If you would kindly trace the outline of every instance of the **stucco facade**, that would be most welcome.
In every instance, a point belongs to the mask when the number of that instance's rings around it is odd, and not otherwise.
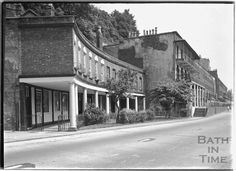
[[[143,65],[143,67],[145,74],[145,92],[148,99],[148,92],[154,88],[156,88],[157,83],[163,80],[170,79],[176,81],[183,79],[192,83],[193,97],[192,102],[190,105],[192,109],[191,115],[194,115],[195,108],[207,108],[208,103],[211,99],[216,97],[217,93],[216,88],[215,79],[208,71],[208,63],[209,61],[201,58],[188,43],[188,42],[181,37],[175,30],[174,32],[161,33],[159,34],[152,32],[147,32],[145,35],[136,37],[131,37],[120,44],[109,45],[104,48],[105,51],[118,58],[127,62],[132,61],[139,62],[135,59],[141,60],[139,65]],[[126,57],[122,56],[122,51],[126,51]],[[148,100],[147,104],[149,104]]]

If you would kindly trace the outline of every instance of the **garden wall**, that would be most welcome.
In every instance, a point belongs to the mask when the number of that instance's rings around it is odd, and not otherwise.
[[[208,107],[207,115],[205,116],[209,116],[223,112],[228,111],[227,107],[225,106],[221,107],[223,106],[219,107]]]

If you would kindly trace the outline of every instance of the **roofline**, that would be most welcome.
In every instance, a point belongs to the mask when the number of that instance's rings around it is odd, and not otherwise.
[[[158,36],[168,34],[177,34],[177,36],[179,36],[182,40],[182,38],[178,32],[176,31],[169,31],[171,32],[166,32],[157,34],[145,35],[140,36],[136,37],[132,37],[124,39],[125,40],[134,39],[146,37],[151,36],[156,36],[157,35]],[[115,44],[110,44],[103,47],[116,46],[120,44],[121,43],[113,43]]]
[[[143,68],[140,68],[131,64],[114,57],[97,48],[96,46],[91,43],[90,42],[82,33],[79,29],[77,23],[75,23],[74,28],[76,29],[73,29],[77,32],[77,36],[79,36],[80,40],[87,46],[92,49],[89,50],[93,50],[92,51],[100,56],[101,56],[108,61],[123,67],[127,68],[127,66],[130,67],[135,70],[141,73],[144,73]]]
[[[112,56],[99,49],[88,40],[79,29],[74,16],[72,15],[68,15],[66,16],[43,16],[25,17],[7,17],[5,18],[9,20],[14,19],[29,19],[46,18],[66,18],[71,19],[64,23],[60,22],[62,23],[59,22],[59,24],[64,24],[71,25],[74,29],[76,33],[76,34],[85,45],[92,51],[100,56],[106,60],[117,65],[121,66],[125,68],[129,67],[134,70],[138,72],[143,74],[144,72],[143,68],[140,68],[131,64],[128,63]],[[46,25],[51,24],[49,25],[54,25],[58,26],[58,23],[56,22],[54,23],[41,23],[33,24],[35,23],[30,24],[26,23],[22,23],[21,26],[22,27],[29,25],[35,26],[42,25]]]

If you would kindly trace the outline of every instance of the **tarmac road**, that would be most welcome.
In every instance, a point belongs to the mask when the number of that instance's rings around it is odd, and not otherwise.
[[[5,159],[4,157],[5,168],[12,169],[19,167],[23,168],[29,166],[39,169],[46,168],[136,168],[213,168],[226,169],[232,167],[230,146],[231,128],[231,113],[222,113],[217,115],[206,118],[202,118],[194,120],[188,120],[148,126],[97,132],[85,134],[74,135],[63,137],[21,142],[9,143],[5,144]]]

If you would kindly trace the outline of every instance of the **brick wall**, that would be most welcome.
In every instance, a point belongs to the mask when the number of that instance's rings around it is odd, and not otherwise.
[[[44,27],[32,27],[22,28],[21,32],[22,50],[22,75],[54,75],[73,74],[73,63],[72,28],[70,27],[58,27],[46,26]]]

